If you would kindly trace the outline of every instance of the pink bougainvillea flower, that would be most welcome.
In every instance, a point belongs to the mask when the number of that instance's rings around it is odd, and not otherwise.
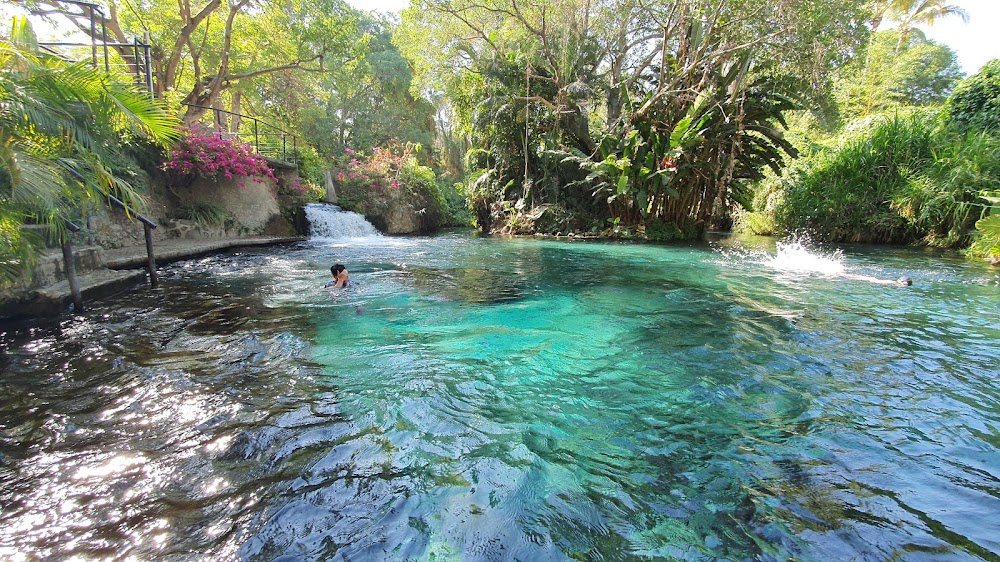
[[[355,152],[354,150],[348,147],[345,147],[345,152],[349,154],[354,154]]]
[[[178,142],[171,154],[171,158],[165,165],[166,169],[186,174],[196,174],[211,178],[222,176],[229,178],[236,176],[265,177],[275,179],[274,173],[262,157],[254,153],[249,144],[237,142],[219,137],[213,131],[195,127]]]
[[[394,189],[398,189],[399,187],[399,183],[395,181],[390,184]]]

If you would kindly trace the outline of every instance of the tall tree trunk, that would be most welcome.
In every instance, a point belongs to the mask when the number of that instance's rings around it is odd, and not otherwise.
[[[242,123],[241,107],[242,97],[242,93],[238,91],[233,91],[231,94],[231,110],[234,115],[231,115],[229,132],[235,135],[238,134]]]
[[[213,103],[212,106],[214,114],[214,122],[217,129],[220,133],[229,131],[229,115],[225,111],[221,98],[216,98]]]

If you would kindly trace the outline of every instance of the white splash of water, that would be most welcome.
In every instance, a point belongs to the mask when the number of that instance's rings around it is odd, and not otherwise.
[[[776,243],[776,250],[773,254],[765,250],[747,248],[739,246],[718,251],[721,258],[717,263],[729,269],[749,266],[751,271],[761,267],[767,270],[796,277],[814,274],[836,276],[846,274],[845,258],[841,250],[825,251],[816,247],[806,238],[800,236],[785,239]]]
[[[808,243],[798,239],[782,240],[776,244],[776,252],[774,256],[768,255],[764,260],[764,264],[778,271],[798,273],[814,273],[830,275],[838,275],[845,272],[844,259],[842,252],[838,249],[832,252],[824,252],[820,250],[808,247]]]
[[[343,210],[335,205],[316,203],[306,205],[305,211],[310,227],[310,239],[334,239],[378,237],[382,235],[360,214]]]

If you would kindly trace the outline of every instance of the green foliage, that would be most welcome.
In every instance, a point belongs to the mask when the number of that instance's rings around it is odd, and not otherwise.
[[[772,173],[766,173],[764,179],[754,185],[752,198],[748,204],[736,204],[733,214],[732,231],[751,234],[771,236],[781,233],[781,228],[777,223],[775,219],[776,210],[783,204],[782,176]],[[795,170],[802,167],[804,161],[801,157],[784,170],[786,174],[796,174]]]
[[[236,93],[248,98],[246,106],[273,109],[281,118],[282,105],[297,106],[311,90],[312,80],[300,81],[304,70],[320,71],[326,65],[334,66],[351,56],[360,35],[356,26],[356,13],[341,0],[265,0],[261,2],[206,2],[196,9],[167,0],[148,0],[139,11],[119,9],[113,12],[115,20],[111,29],[120,26],[128,36],[149,32],[155,46],[153,62],[154,88],[159,95],[178,92],[185,103],[211,107]],[[205,110],[187,107],[186,122],[191,123]]]
[[[647,235],[670,239],[680,236],[695,238],[705,231],[716,201],[746,200],[749,195],[743,182],[762,179],[765,167],[778,171],[783,164],[784,155],[795,155],[796,151],[777,127],[783,122],[783,113],[796,106],[787,93],[795,88],[786,82],[762,78],[748,80],[749,58],[737,59],[725,72],[705,72],[697,76],[701,89],[694,85],[684,85],[692,94],[655,103],[655,94],[651,93],[641,103],[650,111],[631,111],[630,128],[622,138],[612,135],[606,136],[599,146],[604,159],[596,164],[580,163],[591,172],[586,181],[595,181],[596,193],[606,199],[613,216],[630,226],[645,222]],[[658,222],[670,223],[672,230],[661,227]]]
[[[401,171],[399,182],[413,197],[417,209],[422,218],[422,231],[432,231],[449,222],[451,215],[448,203],[437,182],[433,170],[428,167],[420,165],[414,158],[406,162]]]
[[[993,265],[1000,265],[1000,207],[993,207],[993,214],[977,221],[976,225],[977,235],[972,244],[965,252],[971,257],[988,259]]]
[[[9,213],[8,209],[0,208],[0,289],[4,288],[20,277],[25,271],[29,271],[34,266],[37,259],[35,249],[43,244],[41,240],[29,240],[30,233],[22,229],[23,225],[16,214]]]
[[[408,206],[418,214],[421,232],[431,232],[449,221],[450,214],[448,204],[438,185],[433,170],[418,163],[416,156],[420,145],[395,145],[387,148],[373,148],[371,155],[349,149],[345,151],[349,157],[348,161],[336,167],[334,171],[339,203],[345,208],[362,214],[378,228],[385,231],[388,217],[394,210]]]
[[[1000,59],[994,59],[983,66],[980,72],[959,84],[949,102],[950,113],[953,119],[963,128],[977,130],[1000,131]]]
[[[902,106],[932,105],[945,102],[955,83],[963,76],[954,53],[949,47],[927,40],[921,33],[913,33],[905,43],[900,44],[900,33],[894,30],[875,32],[864,56],[858,57],[837,72],[835,83],[836,98],[841,112],[852,119],[866,116]]]
[[[298,113],[299,127],[306,139],[324,155],[337,156],[347,147],[363,151],[395,143],[410,143],[430,147],[434,146],[434,106],[412,91],[412,73],[408,62],[392,42],[392,22],[364,17],[359,22],[359,31],[364,33],[363,50],[354,58],[324,74],[314,98],[302,106]],[[427,152],[417,155],[427,161],[431,155]]]
[[[464,185],[459,183],[452,183],[439,180],[438,185],[440,191],[444,197],[448,208],[448,217],[443,226],[473,226],[473,219],[464,192]]]
[[[624,1],[585,3],[546,0],[528,4],[503,0],[486,2],[425,0],[404,13],[397,39],[403,51],[414,60],[419,82],[445,94],[452,110],[448,123],[470,140],[467,194],[479,228],[516,233],[558,224],[559,228],[586,231],[603,227],[607,218],[617,219],[618,232],[636,233],[644,221],[666,220],[685,233],[692,222],[700,233],[730,200],[746,198],[745,182],[759,176],[763,168],[782,165],[784,155],[795,153],[777,128],[794,92],[808,104],[824,103],[828,89],[827,70],[856,52],[867,34],[867,0],[835,0],[823,3],[793,0],[778,10],[762,7],[754,0],[653,2]],[[759,54],[754,65],[749,64],[748,52]]]
[[[325,172],[327,168],[326,163],[314,147],[310,146],[296,148],[295,154],[295,160],[297,164],[299,177],[312,184],[321,185],[325,183]]]
[[[645,237],[650,240],[667,242],[681,240],[690,240],[698,237],[698,229],[694,222],[690,220],[684,222],[680,225],[658,219],[652,219],[645,222]]]
[[[226,225],[232,221],[230,213],[223,208],[214,204],[202,202],[198,202],[189,206],[180,207],[176,211],[177,218],[189,220],[201,226],[222,226]]]
[[[918,241],[939,246],[959,246],[968,243],[975,221],[983,216],[985,208],[984,192],[1000,188],[1000,139],[982,134],[966,134],[950,126],[939,111],[914,111],[870,118],[853,123],[834,146],[819,152],[787,175],[776,189],[772,184],[766,195],[777,203],[773,216],[780,231],[808,230],[818,237],[837,241],[907,243]]]
[[[31,223],[47,226],[50,239],[59,242],[66,238],[65,221],[80,215],[80,209],[92,204],[103,205],[107,194],[116,195],[134,209],[142,210],[144,202],[133,186],[110,170],[107,162],[122,162],[122,144],[144,140],[165,144],[176,138],[176,120],[167,115],[160,105],[130,86],[113,82],[108,76],[84,64],[71,64],[40,52],[32,30],[24,19],[16,19],[9,39],[0,39],[0,222],[10,235],[0,247],[0,283],[12,282],[15,271],[25,269],[37,247],[31,237],[13,234],[16,225]]]

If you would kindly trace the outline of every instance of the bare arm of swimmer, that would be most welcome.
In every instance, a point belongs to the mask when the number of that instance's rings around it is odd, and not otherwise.
[[[874,277],[851,274],[843,274],[842,276],[849,279],[865,281],[878,284],[887,285],[912,286],[912,280],[908,277],[902,277],[896,280],[891,280],[879,279]]]
[[[337,274],[336,281],[334,285],[335,288],[341,288],[346,286],[348,282],[349,274],[347,270],[343,269]]]

